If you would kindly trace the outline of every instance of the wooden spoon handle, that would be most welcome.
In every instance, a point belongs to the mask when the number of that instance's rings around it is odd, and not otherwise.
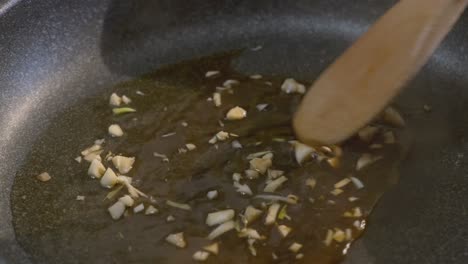
[[[349,48],[330,66],[319,77],[305,96],[294,117],[293,124],[298,138],[303,142],[310,144],[320,143],[327,144],[337,143],[353,135],[356,131],[367,123],[388,104],[401,88],[425,63],[457,20],[467,5],[468,0],[401,0],[381,17],[368,31]]]

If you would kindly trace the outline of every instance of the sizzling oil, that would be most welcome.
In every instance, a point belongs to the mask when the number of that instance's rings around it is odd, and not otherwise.
[[[401,155],[399,145],[388,145],[378,150],[370,150],[367,144],[353,138],[343,145],[344,154],[340,168],[334,169],[324,163],[310,161],[299,166],[294,158],[292,147],[287,141],[295,138],[290,124],[292,115],[302,96],[282,93],[280,87],[283,79],[266,77],[255,80],[234,71],[229,67],[232,53],[183,63],[165,68],[136,80],[117,85],[112,91],[130,96],[138,112],[117,117],[110,114],[106,99],[98,98],[72,108],[55,121],[58,127],[51,128],[33,149],[24,166],[18,173],[12,192],[12,208],[17,239],[34,261],[40,263],[188,263],[193,253],[209,243],[205,238],[211,229],[204,224],[207,213],[232,207],[238,213],[251,204],[261,207],[261,203],[239,193],[233,188],[232,174],[248,168],[247,154],[271,149],[274,153],[273,168],[285,171],[289,180],[277,192],[281,195],[295,194],[301,198],[299,204],[287,206],[290,219],[278,220],[278,224],[284,224],[294,229],[290,235],[281,240],[275,228],[264,226],[262,219],[251,226],[269,238],[256,244],[257,256],[250,255],[244,240],[237,237],[234,231],[220,237],[220,252],[218,256],[210,256],[206,263],[289,263],[299,261],[306,263],[336,263],[343,259],[351,241],[324,245],[324,240],[328,229],[352,229],[352,240],[358,238],[364,230],[353,225],[357,219],[362,225],[381,195],[397,181],[397,168]],[[139,189],[155,198],[159,214],[152,216],[131,213],[121,220],[113,221],[105,210],[114,202],[104,199],[108,192],[100,187],[98,182],[86,175],[87,163],[76,164],[72,159],[93,141],[82,142],[68,148],[68,156],[64,159],[57,149],[48,147],[69,124],[60,125],[61,119],[73,117],[84,121],[88,117],[78,117],[85,107],[97,116],[88,123],[104,131],[111,122],[120,124],[126,135],[118,139],[106,138],[105,150],[136,157],[136,165],[130,173]],[[222,92],[222,107],[216,108],[207,98],[227,79],[237,79],[241,84],[233,86],[233,93]],[[230,142],[221,142],[215,147],[207,142],[211,137],[222,130],[237,134],[244,148],[233,149]],[[351,174],[361,179],[366,187],[358,191],[350,183],[339,196],[332,195],[333,185]],[[373,153],[383,156],[382,160],[359,172],[355,170],[356,159],[363,153]],[[187,249],[177,249],[163,241],[168,234],[184,231],[188,245]],[[225,112],[238,105],[248,110],[247,118],[240,121],[224,121]],[[164,206],[166,198],[190,204],[193,210],[189,212]],[[37,182],[32,176],[47,170],[54,178],[48,183]],[[260,193],[264,186],[264,177],[257,180],[247,181],[254,193]],[[301,261],[288,248],[294,241],[304,245],[300,252],[305,255]],[[343,213],[356,207],[361,207],[363,216],[358,218],[343,218]],[[195,143],[197,150],[179,154],[178,149],[187,143]],[[217,200],[207,200],[206,193],[211,190],[218,190],[220,194]],[[304,184],[308,178],[315,178],[317,185],[313,190]],[[205,71],[220,70],[220,75],[205,79]],[[154,156],[154,152],[167,154],[169,163]],[[257,111],[256,104],[268,104],[266,111]],[[85,201],[76,201],[76,195],[86,196]],[[176,218],[174,222],[165,221],[170,214]],[[348,197],[359,197],[358,201],[350,202]],[[80,121],[71,126],[80,126],[86,122]],[[135,95],[137,90],[143,92],[145,96]],[[279,258],[273,261],[272,252]],[[161,137],[174,132],[173,136]]]

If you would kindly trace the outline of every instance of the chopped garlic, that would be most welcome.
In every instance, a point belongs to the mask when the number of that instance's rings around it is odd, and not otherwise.
[[[334,188],[336,189],[340,189],[344,187],[352,181],[348,178],[345,178],[343,179],[338,182],[334,184]]]
[[[92,177],[93,178],[101,178],[105,172],[106,170],[106,169],[100,160],[96,159],[94,159],[91,163],[88,170],[88,175]]]
[[[188,150],[191,151],[196,149],[196,145],[192,144],[193,143],[189,143],[185,145]]]
[[[144,211],[145,207],[144,209],[144,204],[140,204],[134,208],[133,209],[134,213],[137,214],[135,213],[139,213],[143,211]]]
[[[340,159],[337,157],[332,157],[334,158],[329,158],[326,160],[329,165],[333,168],[338,168],[340,165]]]
[[[255,158],[259,158],[265,156],[267,154],[271,153],[271,151],[269,150],[265,151],[263,151],[249,154],[246,158],[247,160],[251,160]]]
[[[125,95],[124,95],[120,98],[122,98],[122,102],[125,104],[130,104],[132,101],[130,98]]]
[[[293,229],[285,225],[280,225],[278,226],[277,227],[277,228],[279,232],[283,238],[287,236],[288,236],[288,235],[292,230]]]
[[[405,122],[403,118],[399,112],[395,109],[392,107],[388,107],[388,108],[384,110],[383,116],[383,120],[389,124],[396,127],[403,127],[405,126]]]
[[[288,178],[284,176],[282,176],[272,181],[265,186],[264,191],[265,192],[275,192],[282,184],[288,180]]]
[[[241,238],[245,238],[245,237],[257,240],[264,240],[265,238],[265,237],[260,235],[257,230],[250,228],[243,228],[238,234],[239,237]]]
[[[135,163],[135,158],[133,157],[118,156],[114,156],[112,159],[112,162],[113,164],[118,170],[121,174],[127,174],[133,167],[134,161]]]
[[[252,195],[253,193],[250,187],[246,184],[240,184],[240,183],[236,181],[235,180],[233,184],[236,189],[236,191],[244,195]]]
[[[192,255],[193,260],[198,261],[206,261],[208,259],[209,255],[209,253],[205,251],[196,251],[193,255],[193,257]]]
[[[206,71],[205,77],[207,78],[215,76],[219,74],[221,72],[217,71],[208,71],[207,73]]]
[[[259,104],[257,105],[256,106],[257,110],[260,111],[264,111],[268,106],[268,104]]]
[[[192,210],[191,206],[187,204],[180,203],[169,200],[166,200],[166,205],[176,208],[189,211]]]
[[[150,205],[146,208],[145,213],[145,215],[151,215],[156,214],[160,211],[152,205]]]
[[[357,189],[361,189],[364,188],[364,183],[363,185],[362,181],[355,177],[351,176],[349,177]]]
[[[298,164],[302,164],[306,159],[310,158],[312,153],[315,151],[314,148],[311,147],[302,143],[295,141],[297,142],[293,142],[295,154],[296,162],[297,160]]]
[[[262,75],[258,74],[253,74],[255,75],[251,75],[250,78],[255,80],[260,79],[264,78],[263,77]]]
[[[219,245],[218,243],[214,243],[212,244],[211,244],[207,246],[203,247],[203,251],[204,250],[213,254],[216,255],[219,253]]]
[[[285,171],[277,170],[268,169],[267,174],[269,180],[272,180],[277,178],[283,175]]]
[[[281,88],[282,91],[288,94],[293,93],[297,93],[304,94],[306,90],[306,89],[304,85],[291,78],[289,78],[285,80],[282,85]]]
[[[177,247],[181,248],[185,248],[187,244],[184,238],[184,233],[182,232],[179,233],[171,234],[167,236],[165,240],[169,243]]]
[[[263,212],[260,210],[250,205],[246,207],[246,209],[243,216],[244,224],[247,225],[253,222],[259,218]]]
[[[79,163],[83,162],[82,161],[82,157],[80,156],[76,157],[75,159],[73,159]]]
[[[79,201],[84,201],[85,200],[85,196],[79,195],[77,197],[76,195],[76,200]]]
[[[210,240],[214,240],[216,238],[229,231],[234,229],[235,227],[235,222],[231,220],[222,224],[217,227],[209,234],[207,238]]]
[[[308,178],[305,183],[307,187],[308,186],[312,189],[314,189],[316,185],[317,182],[316,179],[312,178]]]
[[[124,203],[119,200],[110,207],[109,206],[108,211],[111,216],[113,220],[117,220],[124,214],[125,210],[126,207]]]
[[[51,176],[48,174],[50,173],[44,172],[36,176],[37,179],[42,182],[46,182],[50,180],[51,180]]]
[[[102,146],[100,144],[96,144],[92,146],[82,151],[81,150],[81,155],[83,156],[87,156],[89,154],[102,150]]]
[[[113,137],[119,137],[123,136],[124,133],[120,126],[117,124],[111,124],[108,129],[108,133]]]
[[[235,85],[239,84],[239,81],[235,80],[226,80],[223,84],[223,86],[228,88],[232,88],[233,85]]]
[[[161,154],[157,152],[153,152],[153,156],[159,158],[160,158],[165,162],[169,162],[169,160],[167,156],[163,154]]]
[[[241,143],[239,141],[235,140],[233,142],[232,140],[232,144],[231,142],[233,148],[237,149],[241,149],[242,147]]]
[[[344,232],[340,229],[336,229],[333,235],[333,239],[338,242],[343,242],[345,240],[346,236]]]
[[[107,168],[107,169],[102,177],[101,176],[100,182],[101,186],[105,187],[106,188],[112,188],[117,182],[118,184],[118,180],[117,176],[111,168]]]
[[[237,182],[241,180],[242,177],[240,173],[233,173],[232,177],[233,181]]]
[[[302,259],[304,256],[304,254],[302,253],[298,254],[294,257],[297,259]]]
[[[288,249],[294,253],[297,253],[303,246],[302,244],[295,242],[293,244],[292,243]]]
[[[125,195],[120,198],[119,197],[119,201],[123,203],[124,205],[128,207],[132,207],[134,205],[134,201],[133,198],[128,195]]]
[[[352,230],[349,228],[348,227],[345,231],[345,238],[347,241],[351,241],[352,239]]]
[[[220,107],[222,105],[221,94],[217,92],[215,93],[213,93],[213,101],[216,107]]]
[[[366,153],[359,158],[357,162],[356,169],[358,171],[365,167],[366,167],[381,159],[383,157],[379,156],[374,156],[370,154]]]
[[[217,140],[222,141],[224,141],[228,139],[229,137],[229,133],[228,133],[224,131],[221,131],[217,133],[216,136]]]
[[[122,98],[115,93],[112,93],[109,100],[109,104],[112,106],[120,106],[121,102],[122,102]]]
[[[271,225],[276,222],[276,219],[280,208],[280,204],[278,203],[273,203],[273,204],[269,206],[266,218],[265,219],[265,225]]]
[[[246,179],[247,178],[251,180],[256,179],[259,177],[259,172],[255,170],[249,169],[250,170],[245,170]]]
[[[341,189],[335,189],[330,192],[330,193],[334,195],[335,196],[337,196],[341,194],[342,192],[343,194],[343,190]]]
[[[356,207],[354,208],[353,209],[353,216],[357,218],[360,217],[362,217],[362,212],[360,208],[361,207]]]
[[[216,144],[217,142],[217,138],[218,137],[214,136],[207,142],[211,144]]]
[[[175,217],[172,215],[168,215],[166,219],[167,222],[174,222],[175,221]]]
[[[257,171],[262,174],[265,174],[267,171],[272,165],[272,160],[267,158],[266,159],[262,158],[255,158],[251,160],[250,161],[250,169]]]
[[[207,194],[207,198],[210,200],[213,200],[217,198],[218,196],[218,191],[216,190],[211,190],[213,191],[209,191]]]
[[[234,218],[235,212],[233,209],[226,209],[228,210],[224,210],[212,213],[209,213],[206,219],[206,223],[208,226],[212,226],[224,223]]]
[[[355,197],[351,196],[353,197],[350,197],[349,196],[348,201],[353,202],[359,200],[359,198]]]
[[[244,119],[247,115],[247,111],[244,109],[238,106],[236,106],[228,111],[226,115],[226,119],[229,120],[239,120]]]
[[[102,159],[100,155],[103,151],[101,150],[99,151],[98,151],[90,153],[83,157],[86,161],[91,162],[96,159],[100,161],[102,160]]]
[[[333,236],[334,234],[333,230],[329,229],[327,232],[326,237],[324,241],[324,243],[326,246],[330,246],[333,240]]]

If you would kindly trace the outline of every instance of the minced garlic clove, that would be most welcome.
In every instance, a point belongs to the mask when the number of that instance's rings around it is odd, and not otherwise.
[[[136,214],[141,212],[144,211],[145,207],[144,208],[144,204],[141,204],[137,205],[137,206],[133,208],[134,213]]]
[[[265,225],[271,225],[275,223],[276,221],[277,216],[280,209],[280,204],[278,203],[273,203],[273,204],[269,206],[266,218],[265,219]]]
[[[336,229],[333,235],[333,239],[338,242],[343,242],[345,240],[346,236],[345,232],[344,232],[340,229]]]
[[[246,225],[250,224],[256,220],[261,216],[263,212],[260,210],[250,205],[245,209],[245,211],[243,215],[244,224]]]
[[[212,226],[224,223],[234,218],[235,212],[233,209],[226,209],[228,210],[224,210],[216,212],[210,213],[208,214],[206,219],[206,223],[208,226]]]
[[[132,101],[130,98],[125,95],[124,95],[120,98],[122,98],[122,102],[125,104],[130,104]]]
[[[211,244],[207,246],[203,247],[203,251],[204,250],[211,253],[215,255],[218,255],[219,251],[219,245],[218,243],[215,243]]]
[[[295,242],[292,244],[291,244],[289,248],[288,248],[291,252],[296,253],[303,247],[303,245],[299,243]]]
[[[158,213],[160,211],[152,205],[150,205],[146,208],[145,213],[145,215],[153,215]]]
[[[210,253],[205,251],[203,251],[199,250],[201,251],[196,251],[193,255],[193,257],[192,255],[193,260],[198,261],[206,261],[208,258]]]
[[[237,181],[233,181],[235,182],[233,184],[236,189],[236,191],[244,195],[253,195],[253,193],[250,187],[246,184],[241,184]]]
[[[209,71],[205,73],[205,77],[208,78],[215,76],[221,73],[218,71]]]
[[[287,236],[288,236],[288,235],[292,230],[293,229],[285,225],[280,225],[278,226],[277,227],[277,228],[279,232],[283,238]]]
[[[251,160],[250,161],[250,169],[257,171],[261,174],[265,174],[267,171],[272,165],[272,160],[270,159],[259,158],[255,158]]]
[[[112,162],[113,164],[118,170],[121,174],[127,174],[133,167],[134,161],[135,163],[135,158],[133,157],[128,157],[122,156],[118,155],[120,156],[115,156],[112,158]]]
[[[403,118],[399,112],[394,108],[393,107],[389,107],[385,109],[383,115],[383,120],[390,125],[397,127],[403,127],[405,126],[405,122]]]
[[[134,199],[128,195],[125,195],[120,198],[119,197],[119,201],[123,203],[124,205],[128,207],[132,207],[134,204]]]
[[[223,84],[223,86],[228,88],[232,88],[233,85],[236,85],[240,83],[239,81],[235,80],[226,80]]]
[[[88,175],[92,177],[93,178],[101,178],[105,172],[106,170],[106,169],[100,160],[96,159],[94,159],[91,163],[88,170]]]
[[[207,197],[209,200],[213,200],[217,198],[218,196],[218,192],[217,190],[213,190],[208,192],[207,193]]]
[[[228,111],[226,115],[226,119],[229,120],[239,120],[244,119],[247,115],[247,111],[244,109],[238,106],[236,106]]]
[[[217,92],[215,93],[213,93],[213,99],[212,99],[214,103],[214,104],[216,107],[220,107],[222,105],[221,94]]]
[[[112,93],[109,99],[109,104],[112,106],[120,106],[122,102],[122,98],[115,93]]]
[[[49,182],[47,181],[51,180],[51,176],[48,174],[50,173],[44,172],[36,176],[37,179],[42,182]]]
[[[117,124],[113,124],[109,126],[108,131],[109,135],[111,135],[113,137],[119,137],[123,136],[124,133],[121,127]]]
[[[191,143],[188,143],[184,146],[188,149],[187,150],[191,151],[196,149],[196,145],[195,145]]]
[[[117,182],[118,184],[118,180],[117,176],[111,168],[107,168],[107,169],[104,174],[101,178],[100,182],[101,186],[105,187],[106,188],[112,188]]]
[[[224,131],[221,131],[217,133],[216,136],[217,140],[222,141],[224,141],[228,139],[229,137],[229,133],[228,133]]]
[[[184,233],[182,232],[179,233],[171,234],[167,236],[165,240],[169,243],[179,248],[185,248],[187,244],[184,237]]]
[[[306,90],[305,86],[294,79],[290,78],[289,78],[285,80],[282,85],[281,88],[282,91],[288,94],[293,93],[297,93],[304,94]]]
[[[108,211],[111,216],[113,220],[117,220],[124,214],[126,207],[124,203],[119,200],[110,207],[109,206]]]
[[[264,191],[265,192],[275,192],[282,184],[288,180],[288,178],[284,176],[282,176],[272,181],[265,186]]]
[[[246,178],[251,180],[256,179],[260,176],[258,171],[251,169],[247,170],[245,170],[245,172]]]
[[[222,224],[217,227],[209,234],[207,238],[210,240],[213,240],[225,233],[234,229],[235,229],[235,222],[231,220]]]
[[[302,143],[295,141],[297,142],[293,142],[294,149],[295,153],[295,157],[298,164],[301,164],[306,160],[310,158],[311,158],[311,154],[315,151],[315,149],[309,146]]]
[[[365,153],[358,159],[356,166],[356,170],[358,171],[368,166],[381,159],[383,157],[379,156],[375,156],[371,154]]]

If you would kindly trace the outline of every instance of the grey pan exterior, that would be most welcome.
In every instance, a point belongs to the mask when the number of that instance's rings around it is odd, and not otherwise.
[[[15,175],[31,145],[54,117],[64,108],[106,91],[113,84],[152,71],[160,66],[217,52],[263,45],[264,49],[258,53],[241,55],[233,65],[240,71],[293,76],[312,80],[380,15],[395,2],[385,0],[329,1],[299,0],[282,1],[252,0],[93,0],[16,0],[0,2],[0,263],[30,263],[28,256],[15,241],[10,210],[9,197]],[[429,63],[399,98],[399,106],[414,118],[410,125],[417,135],[406,161],[402,164],[400,183],[384,196],[371,218],[369,227],[364,237],[353,246],[345,263],[468,263],[468,125],[468,41],[468,17],[466,13]],[[419,118],[412,111],[425,103],[431,104],[435,109],[431,117]]]

